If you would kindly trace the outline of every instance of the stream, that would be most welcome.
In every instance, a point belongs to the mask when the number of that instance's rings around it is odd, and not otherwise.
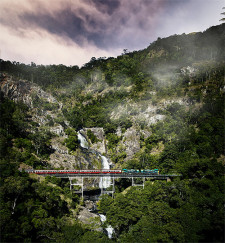
[[[108,225],[105,229],[107,232],[108,238],[111,239],[113,234],[114,230],[111,225]],[[106,221],[106,216],[102,214],[99,214],[102,224],[103,223]]]

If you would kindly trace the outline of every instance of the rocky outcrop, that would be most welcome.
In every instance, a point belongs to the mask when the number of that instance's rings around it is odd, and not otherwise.
[[[150,117],[148,123],[148,125],[154,124],[162,120],[164,120],[165,116],[166,115],[157,114],[155,115]]]
[[[196,68],[189,66],[181,68],[181,70],[180,70],[182,75],[186,75],[190,77],[192,77],[196,74],[197,70]]]
[[[99,152],[99,153],[103,154],[107,153],[107,150],[105,137],[104,130],[105,129],[97,127],[93,128],[85,128],[80,131],[84,133],[86,137],[88,137],[87,135],[87,131],[89,130],[97,137],[98,141],[98,142],[92,144],[90,140],[89,138],[89,140],[90,148],[94,150]]]
[[[141,134],[144,138],[145,139],[149,137],[149,136],[153,133],[149,131],[145,129],[146,130],[141,130]]]
[[[168,108],[167,107],[174,103],[177,103],[181,105],[188,106],[190,105],[189,99],[185,97],[181,98],[176,98],[164,99],[157,100],[158,98],[156,96],[156,92],[151,92],[152,100],[156,99],[158,103],[146,101],[135,102],[131,100],[127,100],[122,104],[120,104],[116,107],[114,109],[111,113],[111,119],[115,120],[120,118],[129,117],[134,123],[138,121],[144,123],[148,126],[149,126],[165,119],[167,117],[164,115],[160,113],[164,110]]]
[[[36,85],[32,84],[31,87],[32,87],[32,91],[36,93],[35,94],[41,99],[44,99],[50,103],[58,103],[58,101],[50,94],[46,92]]]
[[[134,154],[138,152],[140,149],[140,135],[139,131],[136,130],[136,128],[132,127],[128,129],[127,129],[123,136],[123,138],[122,142],[125,146],[125,151],[127,155],[126,160],[128,160],[132,158]]]
[[[76,169],[96,169],[100,166],[101,162],[99,156],[94,153],[82,149],[78,149],[74,152],[70,153],[69,152],[67,148],[64,144],[64,141],[65,137],[61,135],[61,136],[57,137],[59,136],[54,137],[51,141],[51,146],[54,151],[55,152],[50,155],[50,162],[55,168]]]
[[[101,226],[101,223],[99,215],[92,213],[86,208],[84,207],[79,208],[81,209],[81,210],[78,215],[78,220],[84,224],[88,226],[89,224],[90,229],[97,230],[95,231],[100,231],[102,232],[103,230]]]
[[[51,94],[46,92],[43,90],[37,85],[26,80],[19,79],[15,79],[11,76],[9,76],[5,74],[1,74],[0,77],[0,89],[4,94],[6,96],[10,99],[16,102],[22,102],[27,105],[31,108],[34,108],[34,101],[33,103],[34,96],[38,97],[39,99],[52,104],[57,104],[59,108],[63,105],[57,101]]]
[[[4,94],[6,96],[10,99],[16,102],[22,102],[30,107],[32,107],[32,99],[30,95],[30,94],[32,90],[31,85],[32,84],[23,80],[13,80],[12,77],[10,77],[4,74],[1,75],[0,85],[0,89]]]
[[[70,154],[67,148],[64,144],[64,141],[67,136],[65,133],[65,127],[69,126],[68,122],[64,118],[61,109],[62,105],[50,94],[43,90],[37,85],[24,80],[14,80],[13,78],[6,75],[0,75],[1,80],[0,84],[0,88],[4,95],[10,99],[16,102],[22,102],[26,104],[30,109],[29,111],[32,117],[32,121],[38,123],[37,129],[49,131],[53,134],[53,138],[51,140],[51,147],[53,152],[50,156],[50,160],[46,161],[53,168],[76,169],[89,169],[98,168],[101,162],[97,155],[92,153],[86,153],[81,150],[76,151],[76,153]],[[63,126],[56,121],[58,116],[61,116],[65,126]],[[43,104],[52,105],[54,109],[44,109]],[[95,133],[100,138],[102,138],[103,134],[96,130]],[[99,143],[100,150],[102,151],[103,145]],[[40,104],[37,102],[43,102]]]
[[[64,130],[64,127],[61,125],[59,124],[53,127],[50,127],[50,132],[57,134],[59,136],[65,136],[66,137]]]

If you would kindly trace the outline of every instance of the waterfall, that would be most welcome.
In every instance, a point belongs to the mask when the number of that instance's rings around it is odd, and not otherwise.
[[[111,182],[111,178],[109,177],[101,177],[99,184],[99,186],[101,189],[104,188],[108,188],[110,186]],[[109,162],[108,164],[108,159],[104,156],[101,155],[102,163],[102,169],[110,169]],[[109,239],[113,238],[112,237],[112,233],[113,235],[114,230],[111,225],[108,225],[105,229],[107,233]],[[99,214],[101,222],[104,223],[106,220],[106,216],[102,214]]]
[[[110,186],[111,182],[111,178],[109,177],[101,177],[99,185],[100,188],[108,188]],[[104,156],[101,155],[102,165],[102,169],[110,169],[109,162],[108,164],[108,159]]]
[[[78,139],[80,142],[80,146],[83,148],[88,149],[89,148],[88,143],[85,137],[79,132],[78,133]]]
[[[111,225],[109,225],[104,229],[106,229],[108,237],[110,240],[112,237],[112,233],[113,235],[114,230]],[[106,216],[102,214],[99,214],[101,222],[104,223],[106,220]]]
[[[111,182],[111,178],[109,177],[105,177],[100,179],[99,187],[102,189],[102,188],[106,188],[110,186]],[[80,146],[83,148],[87,149],[89,148],[88,143],[86,139],[80,132],[79,130],[78,135],[78,139],[80,142]],[[102,165],[102,169],[110,169],[109,163],[107,158],[104,156],[103,156],[99,153],[98,153],[101,158]]]
[[[101,177],[99,184],[99,186],[102,190],[102,188],[107,188],[109,187],[111,183],[111,179],[110,176],[108,177]],[[87,141],[85,137],[79,132],[78,133],[78,140],[80,141],[80,145],[82,148],[89,149],[89,146]],[[110,166],[107,158],[99,153],[95,151],[101,158],[102,165],[102,169],[108,170],[109,168],[110,170]],[[107,232],[108,238],[112,239],[112,235],[114,231],[114,230],[111,225],[108,225],[105,229]],[[102,214],[99,214],[101,222],[104,223],[106,220],[106,216]]]

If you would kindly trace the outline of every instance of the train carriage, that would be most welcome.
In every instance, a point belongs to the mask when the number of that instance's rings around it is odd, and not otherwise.
[[[116,174],[121,173],[121,170],[33,170],[29,169],[31,170],[27,170],[25,171],[29,173],[42,174],[47,174],[51,175],[58,174]]]

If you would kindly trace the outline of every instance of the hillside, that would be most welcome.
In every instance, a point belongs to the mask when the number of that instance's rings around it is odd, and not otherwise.
[[[107,215],[107,221],[115,230],[114,241],[127,242],[145,241],[160,242],[176,241],[183,242],[223,242],[223,235],[224,174],[224,129],[225,57],[225,24],[209,28],[204,32],[176,35],[164,39],[159,38],[143,50],[130,53],[125,52],[116,58],[92,58],[84,67],[57,65],[44,66],[33,63],[29,65],[1,60],[1,142],[2,200],[6,203],[3,207],[4,220],[2,228],[4,241],[15,240],[15,233],[9,234],[12,229],[7,224],[7,220],[11,220],[15,226],[17,219],[23,221],[24,208],[29,202],[28,197],[35,198],[31,205],[36,199],[44,211],[31,209],[25,213],[31,228],[25,225],[15,227],[18,232],[25,232],[18,236],[19,241],[25,237],[31,241],[61,239],[79,235],[80,241],[94,237],[105,242],[104,234],[90,231],[90,226],[79,226],[79,232],[75,232],[78,222],[71,219],[71,206],[63,205],[64,201],[54,210],[63,210],[57,220],[50,204],[46,206],[38,188],[33,195],[30,190],[24,197],[19,196],[30,187],[48,186],[33,181],[26,175],[17,171],[17,167],[81,169],[101,168],[100,156],[92,151],[97,151],[109,159],[112,168],[121,168],[139,169],[158,168],[161,173],[180,173],[183,177],[168,183],[147,181],[144,189],[131,188],[126,194],[122,193],[130,184],[118,182],[116,188],[116,195],[114,199],[104,195],[98,205],[99,211]],[[78,208],[78,199],[67,191],[65,183],[52,179],[60,188],[52,200],[56,202],[62,189],[74,201],[73,207]],[[78,131],[82,132],[89,142],[90,150],[82,149],[77,138]],[[72,223],[60,221],[67,215]],[[69,227],[75,227],[72,236],[68,233]],[[92,182],[85,187],[95,187],[96,183]],[[42,222],[47,222],[45,228],[41,228]],[[53,232],[54,225],[58,226],[57,232]],[[15,188],[7,186],[9,181]],[[21,197],[18,207],[17,197]],[[35,232],[34,237],[30,236],[31,232]],[[34,220],[41,218],[41,223]],[[20,193],[16,192],[18,186]]]

